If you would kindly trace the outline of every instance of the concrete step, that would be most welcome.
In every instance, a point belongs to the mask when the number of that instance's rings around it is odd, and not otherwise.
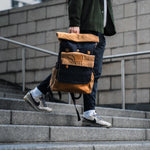
[[[0,97],[0,109],[13,110],[20,110],[31,111],[35,111],[30,105],[23,100],[22,99],[8,98],[4,98]],[[74,107],[74,105],[69,104],[53,103],[47,102],[48,106],[52,108],[53,110],[53,112],[62,113],[67,113],[74,114],[76,113]],[[82,107],[79,105],[77,105],[78,110],[81,114],[82,112]]]
[[[82,150],[80,149],[85,150],[149,150],[150,148],[150,142],[138,141],[134,142],[108,142],[90,143],[56,143],[35,143],[17,144],[4,144],[0,145],[0,150]]]
[[[5,143],[5,142],[9,143],[14,142],[93,142],[98,141],[96,142],[103,141],[141,141],[150,140],[150,129],[143,129],[123,128],[111,128],[109,129],[97,127],[72,127],[66,126],[68,127],[60,126],[45,126],[25,125],[0,125],[0,143]]]
[[[0,92],[0,97],[9,98],[14,98],[21,99],[25,96],[24,95],[23,93],[19,93],[18,91],[18,93],[12,92],[7,92],[3,91],[5,92],[1,91]]]
[[[121,117],[125,117],[140,118],[149,118],[150,116],[150,112],[142,111],[129,110],[125,109],[127,110],[112,108],[97,107],[96,106],[96,111],[97,113],[102,115],[105,116],[112,116]]]
[[[0,110],[0,124],[4,124],[23,125],[38,125],[57,126],[82,126],[82,121],[78,122],[77,120],[77,116],[74,114],[55,113],[47,113],[28,111],[18,111],[12,110],[14,111],[6,110]],[[101,116],[103,119],[111,123],[113,127],[120,128],[150,128],[150,119],[133,118],[125,117],[119,117],[105,116]]]
[[[118,109],[106,108],[100,107],[96,107],[96,110],[99,115],[104,116],[109,116],[124,117],[141,118],[149,118],[150,120],[150,112],[140,111],[126,110]],[[25,100],[20,99],[10,98],[6,98],[0,97],[0,109],[13,110],[20,110],[31,111],[35,110],[31,108],[28,104],[23,101]],[[65,113],[74,114],[76,113],[73,105],[69,104],[52,103],[48,102],[47,101],[48,106],[52,108],[53,108],[53,112],[60,113]],[[82,113],[83,111],[83,107],[81,105],[77,105],[79,112]]]
[[[14,111],[8,110],[0,110],[0,124],[7,125],[5,124],[22,125],[38,125],[55,126],[81,126],[81,122],[78,122],[77,120],[77,116],[75,114],[71,114],[57,113],[49,113],[43,112],[25,111],[18,111],[12,110]],[[6,117],[3,117],[4,116]]]
[[[22,87],[18,84],[14,83],[4,80],[0,79],[0,87],[4,87],[13,88],[17,89],[22,90]]]
[[[1,92],[5,92],[18,93],[24,93],[26,92],[22,92],[22,87],[16,84],[5,81],[0,79],[0,90]]]
[[[25,93],[25,92],[22,91],[22,87],[14,83],[13,83],[3,80],[0,79],[0,97],[15,98],[19,98],[17,99],[21,98],[22,99]]]
[[[21,94],[25,94],[25,92],[24,92],[20,89],[14,88],[16,87],[6,86],[1,86],[0,84],[0,91],[3,92],[8,93]]]

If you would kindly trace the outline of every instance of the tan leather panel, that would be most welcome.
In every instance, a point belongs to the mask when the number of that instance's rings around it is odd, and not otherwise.
[[[59,40],[62,39],[68,40],[76,42],[99,42],[99,37],[95,35],[91,34],[83,34],[69,33],[61,32],[57,32],[56,34]]]
[[[67,65],[80,66],[84,67],[88,67],[92,68],[94,67],[94,63],[95,57],[94,55],[90,55],[78,52],[61,52],[61,60],[62,64]]]
[[[59,82],[56,78],[57,72],[57,71],[54,67],[52,75],[50,82],[50,86],[53,92],[54,91],[61,91],[74,93],[89,94],[93,91],[92,90],[94,82],[94,77],[93,72],[91,76],[91,81],[87,84],[72,84]]]

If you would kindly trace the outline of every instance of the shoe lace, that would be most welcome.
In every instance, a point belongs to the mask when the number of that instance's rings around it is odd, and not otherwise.
[[[100,120],[103,120],[102,116],[101,118],[96,112],[93,116]]]

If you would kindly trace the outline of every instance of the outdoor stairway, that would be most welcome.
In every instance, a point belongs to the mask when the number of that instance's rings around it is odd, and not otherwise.
[[[15,86],[8,86],[3,89],[1,83],[0,85],[1,93],[5,93],[5,96],[1,95],[0,100],[0,150],[82,150],[146,150],[150,150],[150,112],[138,111],[125,110],[105,108],[96,107],[97,113],[101,115],[104,119],[112,123],[113,127],[108,129],[107,128],[93,127],[86,127],[82,126],[82,121],[78,122],[75,110],[73,105],[56,103],[52,103],[48,102],[48,106],[54,108],[52,113],[41,112],[37,112],[32,109],[28,104],[24,102],[22,98],[18,99],[16,94],[22,95],[25,94],[20,91],[15,91]],[[81,114],[83,110],[81,106],[78,106],[78,109]],[[12,94],[13,98],[6,96]],[[14,96],[16,95],[16,99]]]
[[[5,97],[10,98],[8,97],[13,98],[22,98],[24,94],[25,93],[21,91],[21,87],[15,84],[8,82],[4,80],[1,80],[0,78],[0,97]]]

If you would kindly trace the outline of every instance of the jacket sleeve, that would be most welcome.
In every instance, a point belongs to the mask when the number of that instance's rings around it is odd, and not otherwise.
[[[69,11],[69,21],[70,27],[77,26],[79,27],[80,25],[80,19],[82,11],[83,1],[84,0],[69,0],[68,13]]]

